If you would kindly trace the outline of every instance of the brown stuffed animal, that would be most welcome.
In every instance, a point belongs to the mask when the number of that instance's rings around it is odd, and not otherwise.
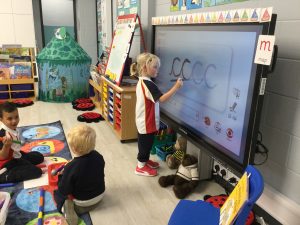
[[[173,188],[174,193],[177,198],[182,199],[186,197],[198,184],[199,183],[198,162],[197,158],[192,155],[188,154],[186,154],[183,159],[182,162],[177,171],[176,174],[172,175],[165,176],[161,176],[158,181],[161,187],[166,187],[170,185],[174,185]]]
[[[174,151],[174,153],[167,156],[166,159],[167,166],[171,169],[177,169],[181,163],[182,160],[186,152],[187,144],[187,139],[183,137],[178,137],[174,146],[175,153]]]

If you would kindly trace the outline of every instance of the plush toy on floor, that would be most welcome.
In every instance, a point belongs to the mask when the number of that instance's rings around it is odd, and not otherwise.
[[[181,199],[185,198],[188,194],[192,192],[199,182],[198,163],[198,161],[196,157],[192,155],[188,154],[186,154],[183,158],[182,162],[179,167],[175,175],[161,176],[158,181],[161,187],[166,187],[170,185],[174,185],[173,188],[174,193],[177,198]]]
[[[174,146],[175,153],[174,151],[174,153],[167,156],[166,159],[167,166],[171,169],[177,169],[181,163],[182,160],[186,152],[187,144],[187,139],[183,137],[178,137]]]

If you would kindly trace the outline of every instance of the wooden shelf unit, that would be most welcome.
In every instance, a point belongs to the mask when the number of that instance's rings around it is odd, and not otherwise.
[[[89,80],[90,85],[93,87],[95,95],[91,98],[102,115],[120,140],[121,141],[137,139],[137,130],[135,122],[135,115],[136,93],[135,94],[136,86],[126,87],[120,87],[114,84],[110,81],[103,77],[100,78],[100,84],[95,83],[93,80]]]
[[[29,48],[30,57],[31,69],[31,78],[13,79],[4,79],[0,80],[0,101],[20,99],[28,99],[35,100],[36,98],[36,94],[34,77],[36,73],[36,69],[35,54],[34,48]],[[18,60],[16,60],[8,59],[7,61],[1,60],[0,64],[9,63],[18,63]]]
[[[101,85],[99,85],[92,80],[90,78],[89,82],[92,87],[94,91],[95,96],[90,96],[90,97],[93,101],[93,102],[98,110],[99,110],[101,115],[103,115],[103,111],[101,99],[102,97],[101,98],[102,89]]]

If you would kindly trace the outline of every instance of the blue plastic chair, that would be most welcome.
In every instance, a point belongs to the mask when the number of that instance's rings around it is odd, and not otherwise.
[[[219,225],[220,213],[220,209],[215,207],[211,204],[207,202],[200,200],[195,201],[187,200],[180,200],[173,212],[169,221],[168,225]],[[249,199],[239,213],[233,225],[245,225],[247,218],[255,203],[261,195],[263,191],[264,187],[264,183],[263,178],[261,174],[254,166],[248,165],[245,171],[249,174],[250,172],[251,176],[249,178]]]

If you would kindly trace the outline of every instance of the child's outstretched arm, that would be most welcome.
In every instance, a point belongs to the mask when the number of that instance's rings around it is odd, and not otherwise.
[[[166,101],[183,85],[183,82],[181,78],[178,78],[176,82],[172,88],[167,92],[160,97],[159,100],[160,102],[164,102]]]

